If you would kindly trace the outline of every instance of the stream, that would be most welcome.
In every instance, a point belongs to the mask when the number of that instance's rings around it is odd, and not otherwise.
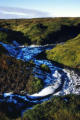
[[[35,64],[35,68],[34,66],[33,71],[34,76],[42,79],[44,83],[44,88],[40,91],[31,95],[27,93],[23,95],[19,94],[15,94],[11,92],[9,93],[4,93],[1,95],[0,96],[0,103],[5,103],[7,107],[7,109],[10,113],[14,112],[14,114],[16,109],[18,115],[19,114],[23,114],[25,110],[30,109],[34,106],[34,105],[39,104],[50,99],[55,95],[59,95],[59,96],[73,93],[77,94],[76,91],[73,79],[71,79],[70,74],[65,70],[61,68],[54,65],[51,61],[43,59],[39,59],[35,57],[40,54],[42,52],[46,50],[52,49],[54,46],[55,45],[38,46],[20,46],[15,40],[12,45],[8,44],[5,44],[1,42],[0,43],[1,44],[7,49],[11,57],[12,56],[16,58],[16,59],[20,59],[24,61],[28,61],[33,60]],[[44,72],[40,69],[40,65],[43,64],[44,64],[48,66],[51,71],[51,72],[44,71]],[[14,104],[14,108],[13,106]]]

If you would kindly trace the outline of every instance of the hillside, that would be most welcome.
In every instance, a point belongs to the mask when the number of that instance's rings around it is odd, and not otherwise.
[[[0,20],[0,41],[6,42],[8,43],[12,43],[13,40],[15,40],[21,44],[27,44],[25,45],[35,44],[39,45],[52,44],[60,42],[64,42],[77,36],[80,32],[80,18],[43,18],[41,19],[24,19],[8,20]]]
[[[47,60],[48,59],[54,61],[69,67],[74,68],[80,68],[80,33],[78,36],[70,40],[69,40],[63,44],[56,45],[56,47],[50,50],[46,51]]]
[[[38,92],[42,87],[43,89],[43,85],[42,80],[37,78],[33,76],[32,72],[33,68],[33,66],[35,66],[33,62],[24,62],[21,60],[17,60],[14,58],[10,56],[9,55],[7,51],[8,50],[4,50],[6,49],[0,45],[0,94],[5,92],[9,92],[12,91],[16,93],[20,93],[22,91],[30,93]]]
[[[79,108],[80,104],[80,96],[72,95],[66,95],[68,96],[59,97],[55,97],[53,98],[49,101],[42,103],[44,104],[39,104],[35,106],[32,110],[28,110],[24,115],[23,120],[80,120],[80,112]]]

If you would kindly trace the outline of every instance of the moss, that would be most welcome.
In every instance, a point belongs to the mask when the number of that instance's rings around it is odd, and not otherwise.
[[[51,72],[50,68],[46,65],[45,64],[41,64],[40,68],[44,71],[49,72]]]

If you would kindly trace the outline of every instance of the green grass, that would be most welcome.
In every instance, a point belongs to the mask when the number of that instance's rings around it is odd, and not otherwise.
[[[51,99],[51,100],[41,103],[43,104],[38,104],[33,107],[33,109],[29,110],[26,111],[23,116],[23,120],[80,120],[80,95],[67,95],[65,96],[56,96]],[[9,118],[9,116],[7,116],[3,113],[0,112],[0,119],[3,120],[21,120],[20,116],[19,118]]]
[[[80,18],[44,18],[40,19],[26,19],[10,20],[0,20],[0,27],[3,28],[7,29],[9,31],[4,30],[1,32],[0,30],[0,41],[11,43],[14,40],[18,41],[19,43],[28,45],[33,44],[43,45],[46,44],[52,44],[58,42],[69,40],[69,39],[74,37],[76,36],[78,36],[76,35],[80,33],[79,29],[80,31]],[[5,36],[1,35],[4,34]]]
[[[50,50],[48,50],[46,51],[47,59],[57,62],[66,66],[68,66],[74,68],[80,68],[80,33],[78,36],[73,39],[70,40],[63,44],[58,45],[54,48]]]
[[[24,112],[23,120],[80,120],[80,109],[79,111],[80,103],[80,96],[74,95],[66,95],[68,96],[60,97],[55,97],[53,98],[49,101],[45,102],[41,104],[36,105],[32,110],[28,110],[25,114]]]

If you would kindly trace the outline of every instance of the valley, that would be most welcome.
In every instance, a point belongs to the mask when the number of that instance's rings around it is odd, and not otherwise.
[[[80,116],[79,106],[80,104],[79,100],[80,98],[80,61],[80,34],[79,36],[80,30],[80,19],[78,18],[55,18],[53,19],[47,18],[43,19],[20,20],[0,20],[0,28],[1,26],[0,33],[0,86],[0,110],[2,115],[4,115],[5,119],[20,119],[21,115],[23,118],[23,120],[36,120],[41,119],[48,120],[53,119],[58,120],[59,117],[62,116],[62,111],[64,112],[63,119],[61,120],[66,120],[65,116],[67,115],[69,120],[75,120],[75,119],[79,120]],[[49,113],[49,117],[47,117],[48,113],[48,111],[47,107],[49,107],[51,113]],[[69,108],[69,113],[68,110],[67,105],[72,108]],[[44,115],[41,115],[42,110],[44,113]],[[61,105],[58,105],[60,101]],[[63,106],[65,106],[65,109],[63,109]],[[74,114],[72,116],[72,114],[74,110]],[[55,116],[59,113],[59,116]],[[46,108],[46,112],[45,110],[44,108]],[[75,101],[75,106],[74,104]],[[37,113],[35,112],[38,111]],[[31,118],[30,116],[31,113]]]

